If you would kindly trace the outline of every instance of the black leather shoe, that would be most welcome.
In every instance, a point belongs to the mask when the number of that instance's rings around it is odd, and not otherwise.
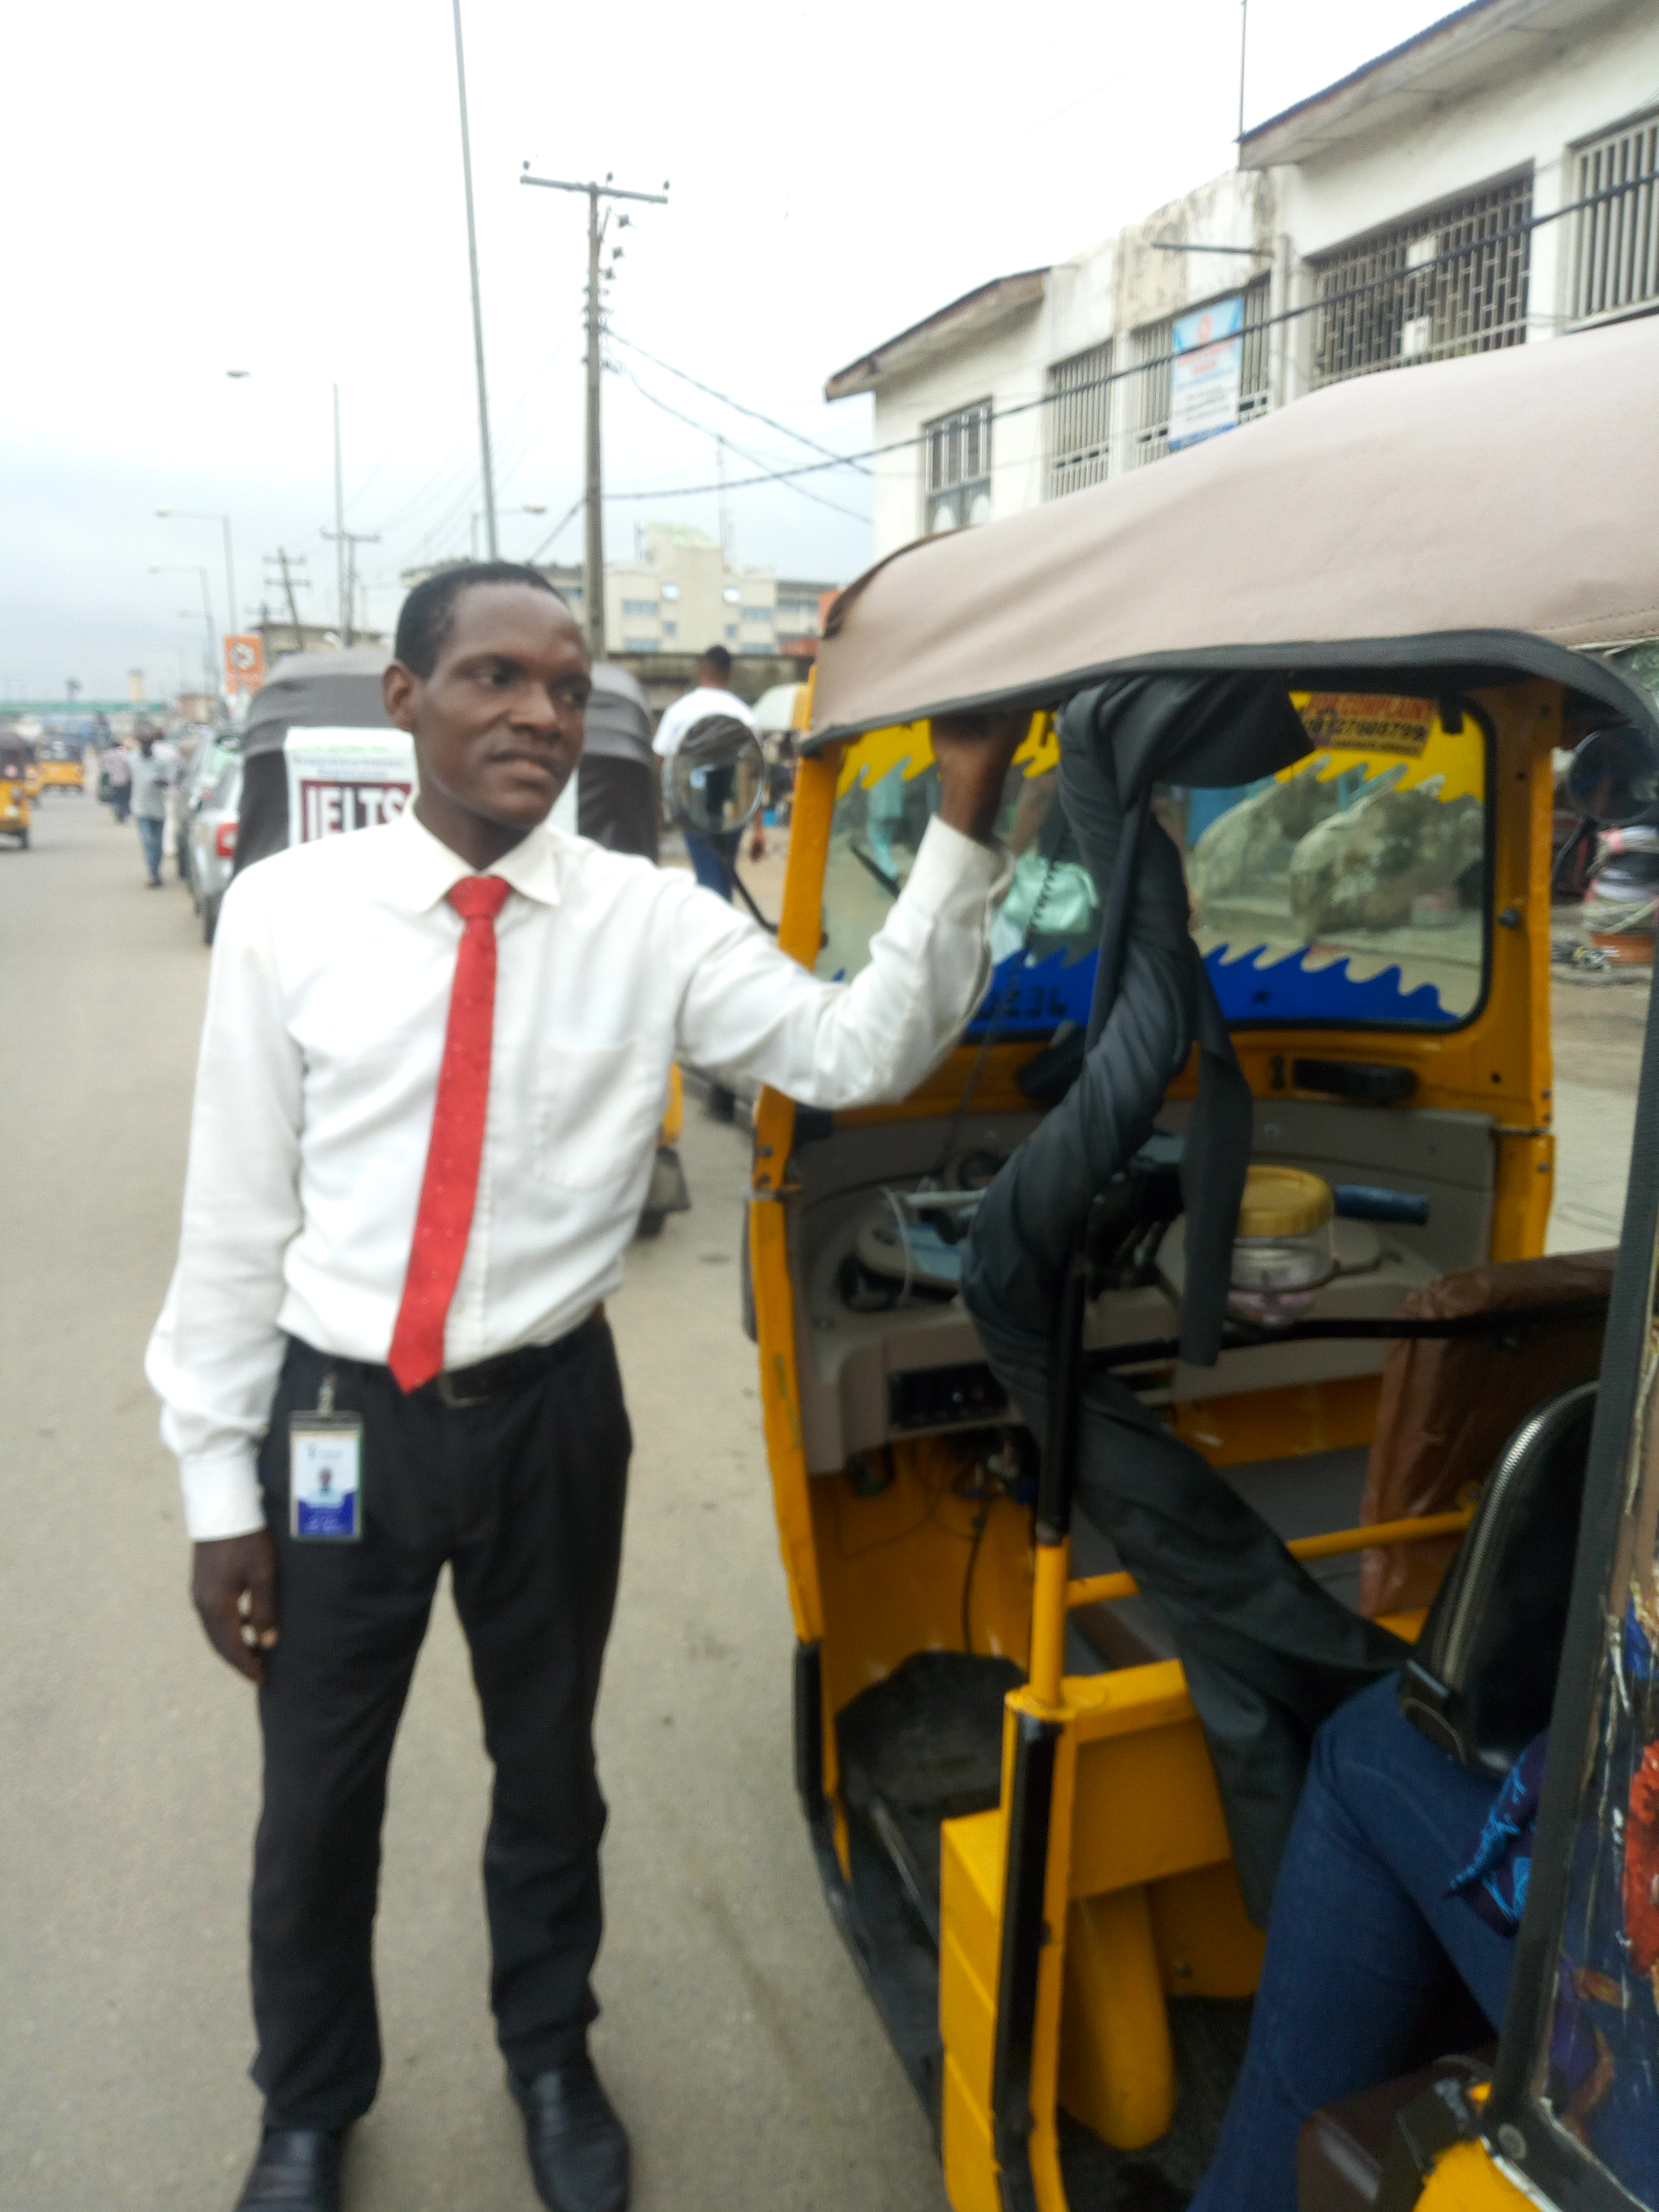
[[[256,2212],[256,2208],[286,2208],[286,2212],[339,2212],[339,2172],[344,2142],[344,2131],[267,2126],[238,2202],[237,2212]]]
[[[525,2081],[510,2075],[513,2093],[525,2116],[529,2162],[539,2197],[550,2212],[623,2212],[629,2201],[630,2160],[628,2136],[605,2093],[590,2059],[585,2057]]]

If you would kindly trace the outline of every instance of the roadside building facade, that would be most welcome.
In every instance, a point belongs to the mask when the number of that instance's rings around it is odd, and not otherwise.
[[[736,566],[726,560],[717,540],[692,526],[653,522],[641,527],[638,556],[634,560],[606,562],[606,636],[611,650],[628,655],[655,653],[694,653],[718,642],[737,658],[811,655],[820,631],[819,601],[836,587],[823,583],[781,580],[770,567]],[[577,573],[574,604],[580,607],[580,578]]]
[[[1655,0],[1477,0],[1332,87],[1245,133],[1237,167],[1065,263],[996,278],[890,338],[829,379],[826,398],[874,394],[876,445],[908,440],[912,467],[891,452],[875,483],[874,557],[915,537],[1018,511],[1159,460],[1185,442],[1240,428],[1328,383],[1504,345],[1536,342],[1659,307],[1659,6]]]
[[[717,541],[693,526],[653,522],[641,527],[635,558],[607,562],[605,573],[606,658],[639,677],[653,708],[659,708],[691,684],[697,657],[712,645],[724,645],[740,668],[733,684],[742,696],[757,696],[773,684],[799,679],[816,654],[824,608],[840,586],[826,581],[780,578],[770,567],[738,567],[727,562]],[[586,629],[583,568],[575,563],[541,563],[540,567]],[[408,587],[453,562],[405,570],[400,580]]]

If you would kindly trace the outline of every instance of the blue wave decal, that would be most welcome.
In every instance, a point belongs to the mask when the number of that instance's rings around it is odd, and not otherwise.
[[[965,1033],[969,1038],[981,1039],[994,1023],[1000,1041],[1047,1036],[1063,1021],[1086,1024],[1091,1001],[1098,955],[1095,951],[1073,959],[1058,949],[1037,962],[1023,951],[1015,951],[996,965],[984,1000]]]
[[[1437,986],[1426,983],[1402,991],[1398,964],[1362,981],[1352,976],[1346,957],[1311,971],[1305,964],[1310,947],[1273,962],[1264,960],[1265,945],[1241,955],[1229,945],[1204,955],[1224,1015],[1229,1022],[1336,1020],[1431,1027],[1454,1027],[1461,1017],[1443,1007]]]

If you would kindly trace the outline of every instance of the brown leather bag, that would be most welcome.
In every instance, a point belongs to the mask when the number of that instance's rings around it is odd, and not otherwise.
[[[1607,1250],[1488,1264],[1443,1275],[1411,1295],[1399,1310],[1402,1318],[1445,1319],[1517,1312],[1514,1326],[1456,1339],[1395,1341],[1388,1352],[1361,1511],[1362,1524],[1449,1511],[1468,1486],[1483,1485],[1516,1430],[1536,1407],[1559,1392],[1597,1376],[1605,1316],[1572,1317],[1571,1310],[1608,1298],[1617,1253]],[[1458,1547],[1455,1538],[1368,1551],[1362,1557],[1360,1611],[1372,1618],[1429,1605]],[[1537,1309],[1566,1309],[1559,1320]]]

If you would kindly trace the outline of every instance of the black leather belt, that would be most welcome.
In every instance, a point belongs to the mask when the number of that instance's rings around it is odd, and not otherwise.
[[[441,1372],[428,1386],[447,1407],[464,1407],[487,1402],[529,1386],[579,1352],[605,1320],[605,1309],[601,1304],[580,1325],[550,1344],[521,1347],[461,1369]]]

